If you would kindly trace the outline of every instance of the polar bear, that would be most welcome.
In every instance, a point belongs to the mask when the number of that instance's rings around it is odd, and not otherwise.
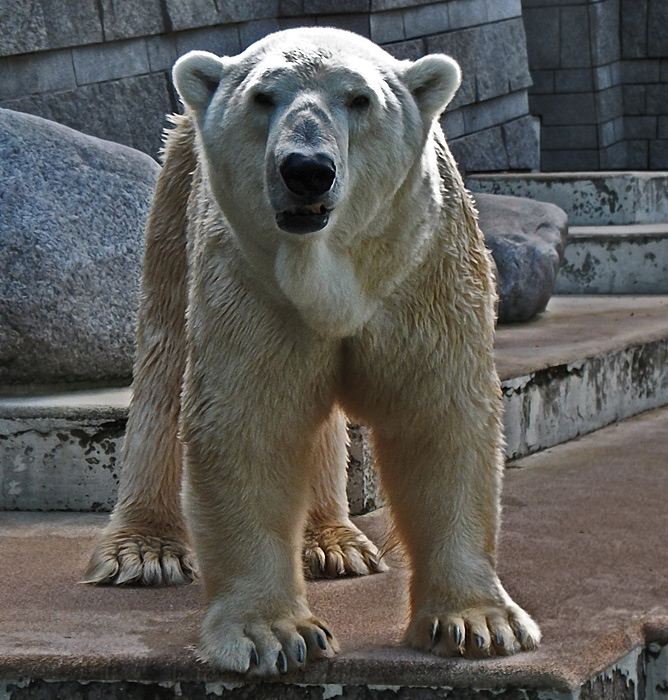
[[[369,573],[383,568],[376,549],[349,520],[345,492],[346,444],[344,413],[369,426],[395,529],[411,564],[409,645],[441,656],[492,657],[538,646],[540,629],[505,591],[494,570],[503,457],[499,382],[492,357],[495,293],[489,257],[470,202],[437,120],[459,85],[459,66],[445,55],[428,55],[414,62],[397,60],[366,39],[337,29],[300,28],[269,35],[234,58],[193,51],[177,61],[172,78],[186,110],[167,136],[164,163],[148,225],[134,388],[118,504],[90,562],[85,580],[100,583],[181,583],[193,577],[190,536],[202,577],[207,606],[200,637],[199,656],[219,669],[265,676],[302,668],[309,659],[332,655],[338,647],[328,627],[311,613],[306,599],[302,555],[313,573]],[[183,516],[180,503],[183,461]]]

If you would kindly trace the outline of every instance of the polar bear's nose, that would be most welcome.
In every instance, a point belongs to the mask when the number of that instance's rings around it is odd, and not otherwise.
[[[298,153],[291,153],[285,158],[280,167],[280,173],[289,191],[303,198],[314,200],[330,190],[336,175],[336,168],[332,159],[327,155],[318,153],[313,155],[306,155]]]

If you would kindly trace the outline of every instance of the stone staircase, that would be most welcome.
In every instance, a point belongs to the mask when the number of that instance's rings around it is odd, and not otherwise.
[[[555,296],[540,319],[497,329],[496,356],[502,381],[509,467],[504,488],[504,522],[500,546],[500,573],[510,591],[541,623],[545,638],[540,651],[505,659],[483,661],[437,660],[397,646],[405,608],[406,569],[396,560],[389,574],[308,585],[313,607],[334,625],[343,648],[336,660],[313,664],[304,676],[287,677],[277,684],[253,684],[214,674],[194,663],[192,650],[202,603],[201,586],[173,590],[103,589],[76,586],[93,541],[116,497],[120,452],[130,392],[127,388],[3,397],[0,406],[0,698],[269,698],[491,698],[501,695],[537,699],[618,698],[659,700],[668,688],[668,470],[668,315],[668,173],[582,173],[470,177],[468,184],[475,191],[526,196],[555,203],[568,211],[572,228]],[[364,427],[353,427],[349,498],[361,526],[380,540],[387,526],[384,508],[371,513],[381,502]]]
[[[657,172],[599,172],[595,173],[561,173],[482,175],[470,177],[467,183],[473,191],[527,197],[556,204],[569,214],[569,239],[555,289],[555,294],[668,294],[668,174]]]

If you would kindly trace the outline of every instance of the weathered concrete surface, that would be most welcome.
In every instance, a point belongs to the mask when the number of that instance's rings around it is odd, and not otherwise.
[[[369,429],[361,425],[348,425],[349,444],[348,455],[349,455],[347,493],[350,512],[355,515],[371,512],[385,504],[385,498],[381,487],[379,475],[375,465]]]
[[[668,294],[668,223],[597,227],[570,227],[569,240],[555,286],[555,294]]]
[[[664,297],[553,297],[546,313],[537,322],[507,326],[497,331],[497,365],[501,376],[505,410],[506,453],[509,458],[520,457],[563,442],[636,414],[668,403],[668,298]]]
[[[594,226],[599,225],[618,225],[668,222],[668,173],[660,171],[654,172],[639,171],[623,172],[601,172],[550,173],[518,173],[479,175],[470,175],[467,179],[467,185],[472,191],[523,197],[556,204],[567,213],[570,225]]]
[[[110,511],[115,504],[120,470],[119,458],[127,420],[127,411],[98,407],[93,411],[80,409],[64,413],[56,409],[40,412],[39,416],[32,415],[27,418],[0,419],[0,479],[1,507],[6,509],[80,511]]]
[[[61,681],[34,679],[0,680],[0,691],[5,700],[70,700],[81,698],[100,700],[115,700],[120,697],[138,700],[167,700],[171,698],[209,699],[221,698],[246,700],[251,697],[255,700],[328,700],[342,696],[349,700],[412,700],[495,700],[501,693],[524,700],[664,700],[668,678],[661,661],[668,647],[650,644],[650,649],[637,648],[574,690],[538,690],[527,688],[502,690],[467,687],[433,687],[381,684],[359,685],[328,683],[309,685],[302,683],[247,684],[234,682],[130,681]],[[651,647],[661,651],[652,652]]]
[[[546,312],[533,322],[499,327],[496,339],[496,362],[502,380],[507,457],[512,458],[528,454],[600,428],[609,423],[668,403],[668,297],[572,297],[553,297]],[[114,504],[120,471],[119,459],[130,394],[129,389],[113,389],[100,392],[78,392],[70,394],[0,399],[0,508],[10,509],[107,510]],[[357,514],[376,509],[383,501],[365,427],[351,427],[351,455],[348,494],[352,512]]]
[[[497,329],[495,344],[496,365],[502,381],[542,371],[552,367],[575,363],[585,357],[593,357],[613,352],[622,347],[660,340],[668,336],[668,298],[663,296],[555,296],[551,300],[545,313],[529,323],[504,326]]]
[[[529,699],[640,698],[639,684],[665,687],[667,679],[662,647],[668,643],[668,522],[665,505],[668,500],[668,408],[647,414],[514,463],[505,478],[503,523],[499,549],[499,573],[510,593],[537,618],[545,637],[540,650],[504,659],[479,661],[441,660],[397,646],[406,612],[406,571],[395,564],[388,574],[308,584],[308,595],[314,610],[331,624],[342,645],[337,659],[312,664],[304,675],[286,677],[278,684],[245,685],[239,677],[224,677],[195,662],[193,649],[203,601],[201,585],[176,589],[96,588],[77,584],[104,518],[98,515],[0,513],[0,631],[0,687],[11,700],[62,698],[193,698],[331,698],[493,698],[505,690],[504,697]],[[384,510],[358,521],[377,540],[386,526]],[[648,688],[647,698],[658,700],[661,691]],[[105,681],[81,687],[79,681]]]
[[[474,196],[479,215],[479,223],[495,263],[499,298],[498,309],[498,322],[503,323],[527,321],[545,309],[553,291],[568,235],[568,221],[565,213],[553,205],[521,198],[482,194]]]

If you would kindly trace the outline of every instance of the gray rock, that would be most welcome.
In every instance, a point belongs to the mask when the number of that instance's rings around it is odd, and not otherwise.
[[[159,167],[149,156],[124,146],[85,135],[58,124],[34,116],[0,109],[0,384],[9,384],[107,381],[131,377],[138,288],[143,251],[143,230]]]
[[[499,295],[498,323],[506,323],[527,321],[545,309],[553,290],[568,235],[568,222],[566,213],[555,205],[522,198],[478,193],[474,195],[479,214],[480,227],[496,264]]]

